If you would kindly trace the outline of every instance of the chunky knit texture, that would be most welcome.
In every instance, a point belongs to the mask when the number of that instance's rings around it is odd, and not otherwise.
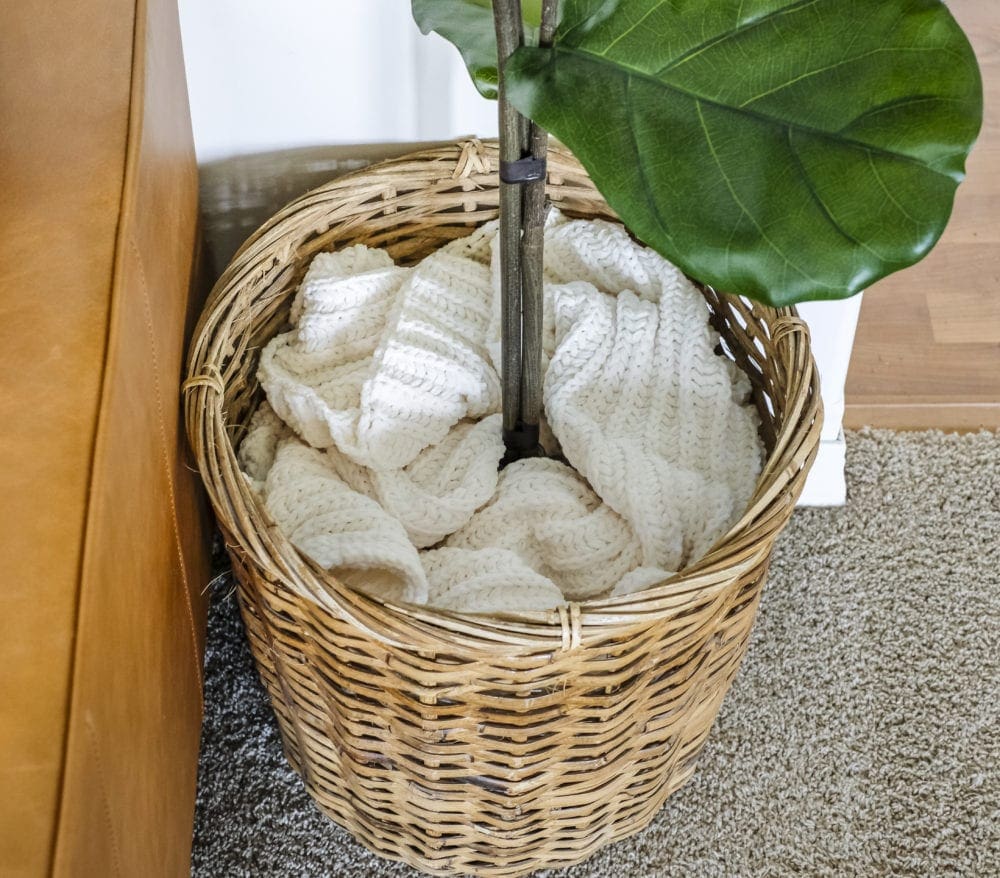
[[[732,361],[714,354],[719,336],[708,326],[705,300],[682,273],[655,253],[634,243],[623,228],[601,221],[579,221],[553,227],[546,243],[554,315],[555,353],[545,377],[544,402],[552,430],[558,436],[565,455],[605,501],[633,527],[642,547],[642,564],[675,572],[703,555],[741,511],[752,492],[761,468],[756,413],[748,405],[750,383]]]
[[[500,614],[524,611],[547,610],[564,603],[563,596],[556,585],[543,575],[531,569],[517,553],[501,548],[488,548],[477,550],[446,547],[423,553],[424,566],[430,585],[429,603],[437,608],[459,612],[486,614]]]
[[[332,472],[320,452],[292,439],[278,442],[273,464],[261,489],[265,508],[294,545],[320,565],[335,572],[340,579],[387,600],[425,604],[428,598],[427,582],[418,554],[401,524],[386,513],[378,503],[352,490]]]
[[[439,444],[430,446],[419,453],[412,463],[401,469],[375,470],[360,466],[333,448],[327,452],[330,466],[352,489],[378,501],[385,511],[402,523],[413,543],[421,548],[436,544],[463,526],[495,493],[498,481],[498,467],[504,452],[500,415],[491,415],[480,421],[464,421],[455,426]]]
[[[264,401],[258,407],[251,417],[248,430],[238,449],[237,456],[241,467],[251,485],[260,493],[274,462],[279,443],[295,435],[278,416],[268,402]]]
[[[274,339],[263,351],[258,374],[272,407],[307,442],[317,448],[336,447],[356,463],[377,469],[398,468],[410,463],[423,449],[444,439],[455,422],[500,411],[500,380],[485,346],[491,321],[492,286],[490,268],[470,256],[469,243],[458,241],[434,253],[413,270],[386,265],[387,254],[357,245],[312,263],[296,300],[299,327]]]
[[[641,561],[641,550],[635,534],[625,521],[597,496],[584,479],[566,464],[551,459],[529,459],[510,464],[501,475],[496,496],[463,527],[446,540],[448,546],[470,549],[483,549],[493,546],[505,548],[518,555],[533,569],[553,581],[568,600],[584,600],[608,592]]]
[[[298,548],[346,582],[382,600],[422,603],[459,612],[496,613],[550,609],[566,601],[633,593],[653,586],[704,554],[742,512],[759,475],[762,457],[748,381],[732,362],[716,353],[719,337],[708,325],[705,300],[681,272],[607,221],[570,220],[553,211],[546,226],[544,320],[546,447],[566,458],[519,461],[497,475],[500,456],[499,275],[495,222],[443,248],[410,269],[394,266],[385,252],[358,246],[314,258],[292,306],[293,330],[276,337],[262,353],[259,374],[270,404],[257,412],[239,452],[240,462],[269,514]]]

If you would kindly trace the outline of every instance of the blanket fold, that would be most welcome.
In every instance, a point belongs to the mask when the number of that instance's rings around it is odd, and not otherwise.
[[[396,266],[384,251],[357,246],[315,256],[292,304],[292,328],[271,341],[261,355],[259,378],[269,401],[256,412],[239,451],[240,464],[269,514],[295,546],[349,584],[385,601],[420,603],[461,612],[496,613],[552,609],[563,602],[634,593],[652,587],[703,555],[741,513],[754,489],[763,459],[749,382],[732,361],[715,353],[718,343],[703,296],[682,272],[633,240],[622,227],[603,221],[570,220],[553,210],[545,227],[544,391],[546,449],[565,458],[524,460],[496,472],[503,450],[500,427],[498,258],[495,221],[437,250],[412,269]]]

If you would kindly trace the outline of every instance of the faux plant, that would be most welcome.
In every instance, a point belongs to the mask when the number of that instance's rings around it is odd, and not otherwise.
[[[941,0],[527,0],[455,0],[412,0],[414,18],[425,33],[434,30],[458,47],[481,94],[499,100],[501,158],[508,178],[538,176],[539,161],[514,163],[526,157],[542,160],[549,131],[571,149],[630,232],[700,282],[779,307],[807,300],[845,298],[926,256],[944,231],[967,157],[982,125],[982,85],[977,62],[965,35]],[[504,424],[511,456],[529,452],[535,441],[541,398],[540,366],[543,181],[501,185],[501,264],[504,318]]]

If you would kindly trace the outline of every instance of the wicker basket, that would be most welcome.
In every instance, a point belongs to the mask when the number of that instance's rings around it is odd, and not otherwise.
[[[185,398],[187,430],[235,567],[243,617],[259,671],[279,720],[286,754],[322,810],[376,852],[438,875],[521,876],[539,868],[567,866],[646,826],[670,794],[686,781],[744,654],[775,539],[791,513],[817,449],[821,418],[820,396],[805,326],[791,309],[776,310],[704,289],[711,319],[724,338],[723,348],[751,378],[769,455],[747,512],[700,562],[656,588],[630,597],[574,604],[557,612],[488,619],[378,603],[340,584],[296,551],[266,517],[238,469],[234,452],[261,393],[256,377],[258,351],[286,322],[292,295],[314,253],[357,242],[386,247],[395,258],[412,262],[497,215],[497,144],[470,141],[409,155],[338,179],[285,207],[244,245],[214,289],[195,337]],[[548,192],[554,204],[571,215],[615,218],[576,160],[557,148],[549,156]]]

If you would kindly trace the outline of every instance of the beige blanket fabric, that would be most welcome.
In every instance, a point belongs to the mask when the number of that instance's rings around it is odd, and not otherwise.
[[[565,458],[521,461],[500,472],[499,301],[495,222],[431,254],[414,268],[396,267],[384,251],[357,246],[315,257],[292,304],[292,327],[263,350],[258,374],[270,405],[261,406],[239,451],[241,464],[269,514],[296,547],[352,585],[383,600],[412,602],[467,612],[496,613],[553,608],[563,602],[645,589],[701,556],[740,514],[754,489],[762,455],[748,381],[731,361],[715,353],[719,336],[708,326],[705,300],[677,268],[633,241],[621,227],[602,221],[569,220],[554,211],[546,227],[544,399],[550,449],[560,449]]]

